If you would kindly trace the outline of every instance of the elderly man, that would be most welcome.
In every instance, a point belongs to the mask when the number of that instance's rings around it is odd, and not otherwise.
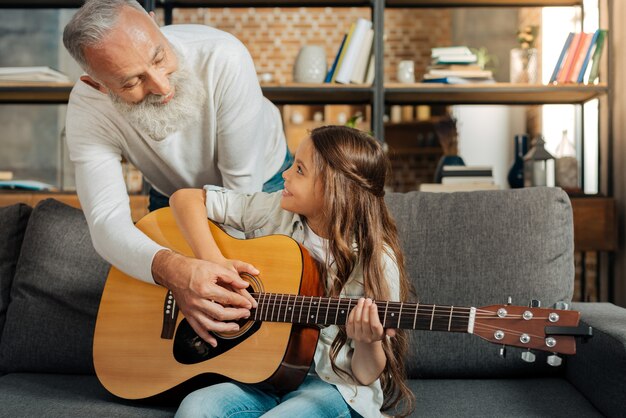
[[[209,27],[193,25],[176,25],[160,29],[150,15],[134,0],[88,0],[64,29],[63,41],[68,51],[86,72],[71,92],[67,113],[66,132],[70,157],[75,165],[77,191],[88,223],[95,248],[108,261],[128,274],[145,281],[159,283],[172,291],[180,309],[196,332],[204,339],[214,344],[215,340],[206,330],[229,331],[238,329],[236,323],[221,322],[246,317],[254,301],[244,289],[247,285],[236,272],[258,273],[253,266],[239,262],[226,266],[185,257],[158,245],[133,226],[120,161],[124,158],[136,166],[152,186],[150,201],[151,210],[166,205],[168,196],[178,189],[211,184],[248,192],[282,189],[281,172],[291,164],[278,109],[262,96],[251,57],[245,47],[233,36]]]

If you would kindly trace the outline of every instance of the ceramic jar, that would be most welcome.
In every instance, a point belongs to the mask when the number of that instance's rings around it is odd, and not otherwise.
[[[301,83],[323,83],[326,76],[327,68],[326,56],[324,48],[320,46],[311,45],[309,46],[303,46],[298,53],[294,66],[293,75],[294,82]]]

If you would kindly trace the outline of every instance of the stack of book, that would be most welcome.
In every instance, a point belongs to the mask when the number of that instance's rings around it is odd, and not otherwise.
[[[372,28],[372,22],[363,18],[359,18],[356,22],[352,24],[348,32],[344,35],[343,39],[325,79],[325,83],[358,84],[369,84],[373,83],[374,77],[374,57],[373,50],[374,32]]]
[[[431,49],[431,65],[427,68],[427,72],[423,77],[423,82],[428,83],[462,84],[471,83],[494,83],[492,71],[482,69],[477,63],[477,57],[467,46],[455,46],[453,47],[437,47]]]
[[[428,183],[420,185],[420,191],[435,192],[451,192],[464,191],[487,190],[494,190],[499,188],[494,182],[492,167],[486,166],[443,166],[442,177],[441,183]]]
[[[600,62],[607,34],[607,30],[599,29],[593,33],[577,33],[571,32],[567,37],[550,79],[550,83],[564,84],[571,83],[584,83],[591,84],[595,82],[598,77]]]
[[[48,82],[69,83],[70,79],[64,74],[52,69],[49,67],[0,67],[0,81],[9,82]]]

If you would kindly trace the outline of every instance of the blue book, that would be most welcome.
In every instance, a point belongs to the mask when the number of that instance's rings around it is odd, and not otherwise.
[[[596,46],[597,39],[601,29],[595,31],[588,49],[586,52],[584,60],[577,78],[577,83],[583,83],[585,73],[593,52]]]
[[[567,53],[570,45],[573,39],[575,34],[572,32],[570,32],[566,40],[561,52],[549,81],[550,84],[556,82],[558,74]]]
[[[324,81],[326,83],[330,83],[332,79],[333,73],[334,73],[340,56],[346,40],[347,34],[344,34],[340,47],[338,51],[331,67],[330,68]]]
[[[495,80],[491,79],[473,78],[475,79],[455,76],[446,76],[448,77],[427,78],[423,79],[421,83],[431,83],[454,84],[491,84],[495,83]]]

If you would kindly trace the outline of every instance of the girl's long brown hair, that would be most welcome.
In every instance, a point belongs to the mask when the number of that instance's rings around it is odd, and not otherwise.
[[[363,268],[364,296],[378,300],[389,300],[390,292],[384,274],[383,257],[384,251],[396,262],[400,275],[400,300],[407,300],[411,290],[405,271],[403,254],[399,243],[396,225],[387,208],[384,199],[385,181],[390,169],[389,161],[380,143],[368,134],[358,130],[342,126],[325,126],[313,130],[310,135],[315,150],[313,158],[318,180],[322,182],[324,199],[324,218],[329,220],[326,230],[329,241],[329,253],[336,268],[332,269],[322,266],[323,277],[332,276],[331,286],[327,286],[327,296],[338,296],[359,262]],[[387,361],[385,368],[380,377],[385,399],[382,410],[401,409],[399,416],[406,416],[412,411],[415,397],[406,384],[404,361],[408,346],[406,332],[398,329],[396,336],[390,339],[384,338],[382,342]],[[354,378],[336,366],[335,360],[341,348],[347,341],[346,327],[340,327],[340,331],[331,346],[331,363],[335,371]],[[357,251],[352,247],[356,241]]]

